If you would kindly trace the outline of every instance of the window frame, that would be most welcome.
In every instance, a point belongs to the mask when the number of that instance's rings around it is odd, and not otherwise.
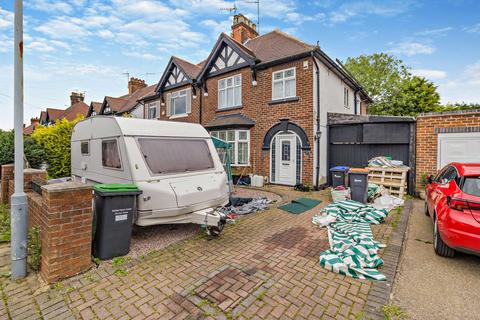
[[[210,135],[216,138],[223,140],[224,139],[219,138],[220,132],[224,132],[226,137],[225,141],[230,144],[233,143],[234,149],[233,159],[231,159],[231,165],[237,167],[243,167],[250,166],[251,159],[250,146],[250,129],[225,129],[223,130],[211,130]],[[246,163],[242,164],[238,164],[239,153],[239,149],[238,147],[239,143],[247,143],[247,159]],[[234,141],[228,141],[228,132],[232,130],[235,134],[234,137]],[[247,134],[246,139],[240,139],[240,132],[244,132]]]
[[[81,141],[80,143],[81,155],[84,156],[89,156],[90,154],[90,141],[86,140],[87,141]],[[82,148],[85,143],[87,145],[87,149],[88,149],[87,153],[84,153]]]
[[[170,114],[169,118],[175,118],[184,117],[188,116],[187,109],[188,111],[188,107],[187,105],[188,101],[187,97],[189,89],[183,89],[177,91],[171,92],[170,99]],[[183,113],[175,113],[175,105],[174,100],[179,98],[180,97],[185,97],[185,112]]]
[[[106,106],[103,113],[106,114],[113,112],[112,111],[110,107],[108,106]]]
[[[344,108],[349,109],[350,109],[350,102],[349,104],[350,98],[350,91],[348,87],[344,86],[343,90],[344,94],[343,101],[344,99]]]
[[[272,101],[279,101],[283,100],[297,97],[296,86],[296,67],[292,67],[290,68],[274,71],[272,73]],[[286,96],[285,93],[285,87],[286,89],[285,82],[287,80],[291,80],[293,79],[294,80],[294,84],[295,88],[294,93],[292,96]],[[282,82],[283,84],[282,97],[275,97],[274,94],[274,84],[278,82]],[[285,72],[289,71],[293,69],[293,76],[286,78],[285,77]],[[275,75],[279,73],[283,73],[283,75],[282,79],[275,80]]]
[[[153,102],[149,102],[147,108],[147,119],[158,119],[160,118],[159,101],[155,101]],[[152,109],[155,108],[156,112],[156,117],[154,118],[151,117],[150,110]]]
[[[119,142],[117,138],[107,138],[105,139],[101,139],[101,158],[102,168],[112,170],[123,171],[123,165]],[[115,141],[117,148],[117,152],[119,157],[120,163],[120,168],[105,166],[103,162],[103,143],[105,142],[109,142],[111,141]]]
[[[222,110],[242,107],[242,74],[237,74],[232,76],[220,79],[217,82],[217,91],[218,95],[217,100],[217,105],[218,110]],[[232,88],[233,92],[232,103],[232,105],[227,105],[227,89],[230,89],[228,88]],[[235,103],[235,91],[236,89],[240,91],[240,100],[238,104]],[[226,92],[225,93],[225,106],[222,106],[220,102],[221,92],[222,91]],[[232,80],[232,84],[231,86],[227,86],[227,82],[230,78]],[[237,78],[237,76],[240,80],[239,85],[235,84],[235,78]],[[220,83],[223,81],[225,84],[224,88],[221,88]]]

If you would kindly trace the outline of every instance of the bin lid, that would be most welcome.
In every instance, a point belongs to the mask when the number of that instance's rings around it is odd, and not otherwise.
[[[336,166],[331,168],[330,167],[330,171],[348,171],[349,169],[349,167],[347,166]]]
[[[98,185],[94,185],[93,189],[100,192],[107,193],[129,192],[138,192],[139,190],[137,186],[133,184],[96,184]]]
[[[352,168],[349,171],[349,173],[368,174],[369,172],[369,170],[364,168]]]

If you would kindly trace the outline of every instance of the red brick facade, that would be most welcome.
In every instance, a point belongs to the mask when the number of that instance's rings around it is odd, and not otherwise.
[[[442,113],[421,115],[417,118],[416,127],[416,186],[417,190],[421,190],[421,176],[423,173],[434,174],[437,172],[438,137],[438,131],[442,129],[455,128],[476,127],[480,127],[480,111],[465,111],[458,113]]]
[[[285,118],[301,127],[307,135],[312,151],[302,151],[302,183],[312,184],[313,168],[313,134],[314,130],[313,125],[314,120],[313,113],[313,62],[311,57],[306,58],[274,66],[257,72],[257,86],[252,85],[252,76],[250,68],[243,68],[206,79],[208,96],[204,96],[204,91],[196,88],[196,97],[191,99],[191,113],[186,117],[166,117],[166,105],[160,107],[160,120],[182,121],[200,123],[200,102],[202,105],[201,124],[205,126],[217,117],[232,114],[241,114],[255,121],[255,125],[250,130],[250,165],[245,167],[237,167],[235,172],[244,174],[253,173],[265,176],[270,176],[270,151],[262,151],[262,143],[268,130],[274,125],[278,123],[280,119]],[[294,67],[296,70],[296,89],[297,101],[269,104],[272,100],[272,72]],[[221,110],[218,109],[218,80],[238,74],[242,74],[242,107]],[[193,87],[189,84],[177,88],[164,91],[163,98],[169,93]],[[304,69],[304,61],[308,61],[308,67]],[[145,108],[146,114],[149,109]]]

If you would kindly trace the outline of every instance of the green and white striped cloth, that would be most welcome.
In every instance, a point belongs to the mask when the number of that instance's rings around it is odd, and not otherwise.
[[[331,223],[327,226],[330,246],[330,249],[325,251],[320,254],[320,265],[328,270],[359,279],[364,279],[385,280],[385,276],[379,272],[376,268],[383,264],[383,260],[378,256],[378,250],[385,246],[373,239],[370,224],[379,224],[384,220],[388,213],[386,210],[378,210],[358,202],[350,200],[335,202],[322,209],[320,213],[312,218],[312,222],[319,226],[319,221],[326,216],[334,217],[335,221]]]

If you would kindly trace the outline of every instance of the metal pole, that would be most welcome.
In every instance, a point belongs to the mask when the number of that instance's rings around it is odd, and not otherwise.
[[[27,198],[23,186],[24,175],[23,168],[24,164],[23,153],[23,109],[24,105],[23,86],[23,0],[15,0],[14,29],[14,121],[15,165],[14,169],[15,187],[14,193],[11,198],[11,273],[12,279],[16,279],[25,277],[27,272],[26,262],[27,254],[27,245],[28,213]]]

